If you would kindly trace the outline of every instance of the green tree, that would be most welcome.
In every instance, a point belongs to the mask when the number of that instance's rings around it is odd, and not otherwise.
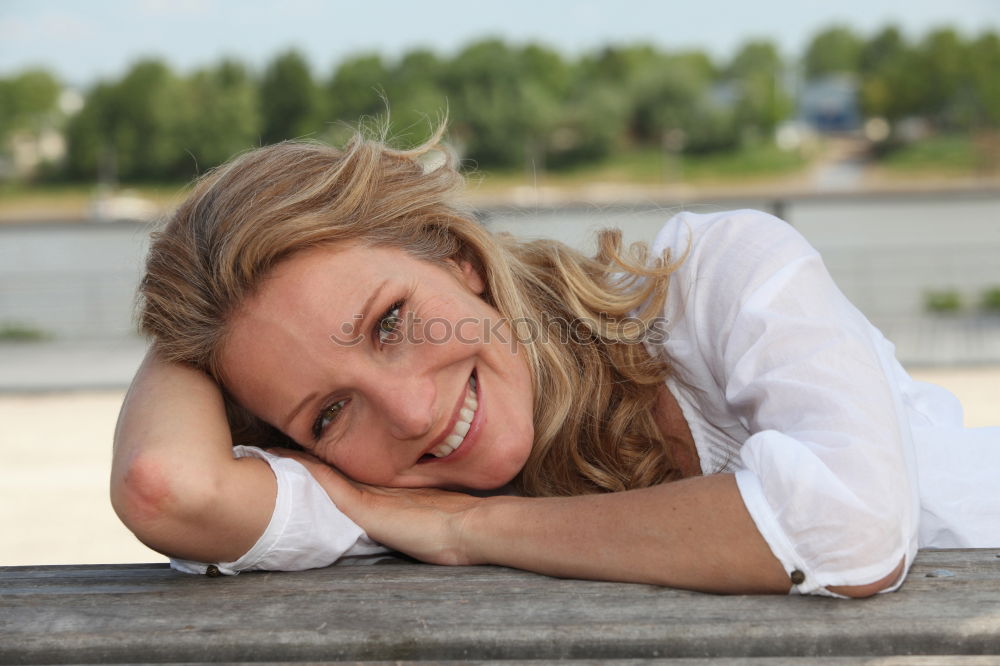
[[[988,32],[979,36],[969,47],[969,72],[974,104],[973,123],[978,127],[1000,128],[1000,76],[996,73],[1000,72],[1000,36],[995,32]]]
[[[519,55],[520,65],[528,80],[550,92],[555,97],[561,99],[565,98],[573,82],[573,68],[562,56],[559,52],[540,44],[530,43],[521,48]]]
[[[113,123],[111,140],[120,177],[125,180],[151,180],[186,177],[195,169],[183,139],[194,118],[184,82],[173,74],[165,63],[158,60],[144,60],[134,65],[114,90],[111,101],[110,117]]]
[[[951,130],[967,128],[970,123],[974,104],[968,48],[954,29],[942,28],[930,32],[919,45],[919,67],[923,83],[921,101],[922,112],[940,128]]]
[[[548,137],[559,114],[560,101],[556,91],[550,90],[526,64],[538,54],[526,58],[522,50],[512,48],[500,40],[483,40],[467,46],[451,60],[442,75],[442,83],[448,95],[451,118],[451,134],[465,149],[466,154],[484,165],[514,165],[529,160],[541,159]]]
[[[706,152],[734,147],[738,140],[732,105],[716,95],[714,69],[702,54],[660,54],[647,58],[637,66],[630,82],[628,95],[633,101],[631,129],[633,137],[642,143],[653,146],[664,146],[671,150],[692,153]]]
[[[84,108],[70,121],[67,131],[69,154],[67,169],[70,176],[89,179],[97,177],[107,181],[133,181],[189,178],[196,170],[196,162],[191,150],[192,127],[199,119],[186,81],[175,76],[163,62],[156,60],[146,60],[135,63],[118,83],[99,83],[87,94]]]
[[[742,46],[727,67],[726,76],[734,89],[734,105],[735,121],[741,132],[767,136],[771,136],[779,123],[789,117],[793,109],[792,101],[783,85],[785,66],[775,44],[769,41],[750,41]]]
[[[193,112],[194,120],[187,126],[184,138],[185,147],[196,159],[199,170],[203,171],[223,162],[235,154],[260,144],[261,121],[257,86],[244,65],[234,60],[224,60],[217,65],[197,71],[188,79],[187,92]]]
[[[72,179],[91,180],[95,178],[105,181],[117,178],[117,171],[113,150],[112,140],[114,129],[113,109],[114,88],[113,84],[102,82],[97,84],[86,94],[83,108],[69,120],[66,128],[67,152],[66,173]]]
[[[538,44],[528,44],[519,50],[516,55],[521,75],[521,112],[527,116],[523,127],[524,159],[531,170],[544,170],[548,166],[549,156],[553,149],[553,134],[564,122],[566,102],[572,81],[572,74],[569,66],[558,52]]]
[[[267,144],[309,135],[322,128],[318,116],[318,93],[307,62],[297,51],[291,50],[276,57],[265,70],[260,86],[260,108],[262,119],[262,141]]]
[[[37,132],[47,126],[53,125],[58,111],[58,100],[61,88],[57,79],[48,71],[40,69],[28,69],[10,78],[0,79],[0,143],[4,142],[12,133],[19,131]]]
[[[355,56],[344,60],[337,68],[325,90],[326,99],[327,118],[341,120],[353,123],[363,116],[376,116],[385,113],[386,86],[389,81],[389,71],[380,55],[374,53]]]
[[[869,116],[879,116],[894,121],[920,112],[924,93],[925,82],[914,50],[905,40],[897,27],[890,26],[883,29],[864,44],[859,59],[861,78],[861,102],[864,113]]]
[[[328,116],[331,120],[342,121],[347,128],[363,118],[371,118],[379,122],[390,121],[389,129],[395,139],[412,144],[425,140],[443,115],[447,102],[440,81],[443,64],[435,54],[427,50],[417,49],[406,53],[395,65],[388,65],[378,54],[364,54],[347,59],[340,64],[324,90],[327,102]],[[340,128],[334,127],[330,133],[336,135]]]
[[[660,130],[656,118],[658,113],[657,98],[662,96],[662,79],[672,77],[666,55],[649,44],[639,44],[622,47],[612,45],[583,58],[579,66],[579,73],[576,85],[578,90],[594,86],[607,90],[617,90],[627,108],[626,125],[623,130],[629,141],[641,144],[654,144],[658,142]],[[581,97],[594,101],[601,99],[600,95],[577,94]]]
[[[548,145],[548,164],[558,167],[606,158],[623,143],[631,110],[630,101],[622,94],[620,89],[605,82],[599,82],[576,89],[563,107],[557,124],[550,135]]]
[[[635,144],[660,147],[666,142],[672,150],[699,152],[734,145],[735,135],[732,110],[715,94],[716,68],[705,53],[697,51],[672,53],[662,52],[647,43],[625,47],[609,47],[581,60],[579,85],[585,87],[594,85],[617,91],[628,108],[626,126],[622,137]]]
[[[832,74],[858,72],[863,41],[849,28],[845,26],[835,26],[822,31],[813,37],[806,51],[804,58],[805,74],[809,79]]]
[[[704,153],[734,149],[739,145],[740,133],[736,121],[735,106],[713,97],[710,83],[692,78],[689,73],[675,70],[669,78],[661,79],[659,87],[651,89],[655,112],[653,118],[661,145],[672,151],[680,150],[690,154]]]
[[[414,143],[425,140],[447,111],[448,99],[442,81],[445,64],[439,57],[429,50],[420,49],[407,52],[390,71],[386,91],[394,132],[400,132],[407,141]]]

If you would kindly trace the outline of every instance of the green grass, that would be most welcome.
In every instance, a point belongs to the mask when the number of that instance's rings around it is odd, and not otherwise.
[[[941,135],[932,136],[890,152],[879,163],[888,170],[902,174],[925,174],[929,173],[952,174],[960,174],[975,173],[981,169],[982,157],[980,149],[970,135]]]
[[[85,208],[93,193],[94,187],[74,184],[58,184],[26,185],[15,183],[0,184],[0,210],[15,208],[46,208],[56,210],[63,210],[81,208]]]
[[[713,180],[734,181],[757,180],[792,173],[807,166],[807,160],[795,152],[783,151],[772,145],[765,145],[729,153],[723,153],[685,159],[684,172],[685,178],[696,182]]]
[[[806,165],[806,160],[794,153],[784,152],[772,145],[760,145],[733,152],[668,158],[662,151],[654,148],[639,148],[620,152],[600,162],[579,164],[568,168],[531,175],[525,167],[474,170],[470,177],[477,191],[501,194],[513,187],[536,184],[570,188],[595,183],[633,185],[658,185],[669,183],[709,184],[722,186],[770,179],[792,173]],[[0,219],[29,219],[38,215],[81,217],[86,214],[96,190],[95,185],[64,184],[20,185],[0,183]],[[166,208],[178,203],[185,192],[185,186],[173,184],[122,186]]]
[[[621,152],[597,163],[579,164],[569,168],[532,175],[525,168],[503,169],[483,169],[474,177],[482,179],[484,185],[493,190],[527,184],[536,176],[540,183],[552,186],[577,186],[589,183],[613,183],[647,185],[682,182],[689,183],[737,184],[753,180],[762,180],[793,173],[806,165],[806,160],[796,154],[782,151],[775,146],[757,146],[733,152],[667,158],[661,150],[644,148]]]
[[[50,183],[28,184],[9,182],[4,183],[0,182],[0,202],[15,199],[22,199],[32,197],[45,197],[56,201],[63,200],[78,200],[82,198],[90,199],[98,190],[98,185],[91,183],[86,184],[76,183]],[[157,201],[174,196],[185,189],[186,185],[165,183],[163,184],[146,184],[136,185],[124,184],[114,189],[119,192],[124,191],[134,192],[139,195]]]
[[[25,184],[17,183],[0,183],[0,220],[9,219],[31,219],[37,217],[65,217],[72,219],[85,216],[98,189],[95,184],[61,183]],[[163,207],[168,207],[179,202],[185,191],[185,186],[173,184],[126,186],[124,185],[116,190],[132,192]]]
[[[0,201],[7,199],[28,196],[49,196],[58,198],[77,197],[88,194],[94,189],[92,185],[76,184],[26,184],[15,182],[0,183]]]

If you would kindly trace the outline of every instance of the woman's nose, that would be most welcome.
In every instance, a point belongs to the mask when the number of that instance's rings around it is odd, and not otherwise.
[[[393,437],[402,440],[418,439],[427,436],[435,425],[434,414],[436,395],[436,390],[430,378],[411,378],[404,380],[394,379],[380,385],[376,391],[376,401]]]

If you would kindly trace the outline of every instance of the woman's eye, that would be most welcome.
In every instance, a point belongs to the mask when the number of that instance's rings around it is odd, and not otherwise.
[[[314,438],[318,440],[322,435],[330,424],[336,419],[346,403],[346,401],[342,400],[323,408],[313,425],[312,432]]]
[[[376,332],[379,343],[384,345],[401,341],[402,337],[401,330],[402,319],[400,313],[403,303],[397,302],[392,305],[379,319],[376,326]]]

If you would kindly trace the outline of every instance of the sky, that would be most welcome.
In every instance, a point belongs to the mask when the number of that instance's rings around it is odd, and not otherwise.
[[[68,84],[80,87],[121,76],[133,61],[146,56],[160,56],[181,73],[233,56],[255,67],[262,67],[275,55],[294,46],[308,58],[317,76],[328,76],[338,62],[353,54],[376,51],[392,59],[413,48],[426,47],[448,56],[475,39],[494,35],[515,43],[539,41],[571,56],[609,44],[649,42],[666,49],[701,48],[719,60],[731,56],[743,42],[754,37],[774,39],[786,56],[799,55],[816,31],[834,24],[846,24],[866,36],[891,23],[915,39],[934,27],[948,25],[970,36],[987,29],[1000,31],[1000,0],[495,0],[488,2],[437,0],[0,0],[0,76],[6,76],[32,65],[48,68]]]

